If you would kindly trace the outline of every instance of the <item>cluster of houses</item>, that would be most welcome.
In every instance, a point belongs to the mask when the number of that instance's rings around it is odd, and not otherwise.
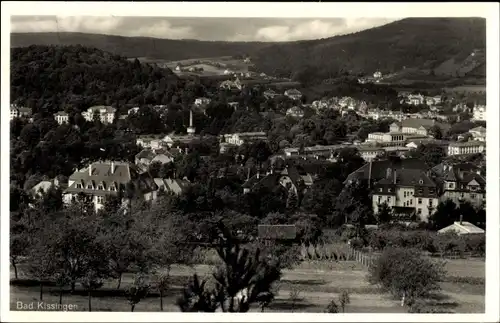
[[[400,99],[400,103],[403,103],[411,105],[424,105],[424,104],[428,106],[438,106],[442,104],[442,97],[441,95],[431,96],[427,96],[420,94],[413,94],[405,92],[401,92],[397,95]]]
[[[365,181],[369,186],[372,193],[372,203],[373,211],[377,212],[384,203],[392,209],[395,215],[405,220],[415,219],[426,222],[435,211],[438,203],[450,199],[456,203],[467,202],[478,208],[485,207],[486,199],[486,181],[477,165],[470,163],[460,163],[444,162],[430,169],[423,161],[416,159],[402,159],[397,161],[387,160],[369,162],[356,171],[349,175],[345,183],[347,185],[357,181]]]

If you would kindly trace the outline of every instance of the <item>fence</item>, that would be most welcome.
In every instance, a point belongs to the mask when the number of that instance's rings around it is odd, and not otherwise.
[[[376,256],[367,254],[361,251],[355,249],[344,243],[340,244],[320,244],[307,246],[302,244],[300,252],[301,254],[301,260],[306,261],[356,261],[367,267],[371,266],[376,258]]]

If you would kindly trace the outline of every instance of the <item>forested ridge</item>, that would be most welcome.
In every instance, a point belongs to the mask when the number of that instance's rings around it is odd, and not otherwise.
[[[146,64],[141,64],[138,60],[130,61],[123,57],[94,48],[84,47],[79,45],[63,46],[45,46],[33,45],[28,47],[16,48],[11,49],[11,102],[20,105],[26,106],[33,109],[34,113],[41,111],[53,113],[64,108],[71,110],[81,111],[93,105],[113,105],[138,104],[152,102],[170,102],[180,81],[171,70]]]
[[[142,37],[128,37],[74,33],[50,33],[12,34],[11,43],[13,47],[24,46],[28,44],[81,44],[98,48],[127,57],[147,57],[165,60],[174,60],[244,54],[250,56],[257,70],[276,75],[304,79],[300,74],[308,74],[307,80],[316,82],[333,77],[346,72],[353,74],[371,74],[379,69],[383,74],[399,72],[405,69],[434,70],[442,74],[445,79],[454,79],[467,76],[480,78],[485,76],[485,55],[476,56],[475,68],[463,69],[463,64],[474,50],[486,51],[486,24],[484,18],[408,18],[378,27],[350,34],[314,40],[278,43],[238,42],[209,42],[205,41],[157,39]]]

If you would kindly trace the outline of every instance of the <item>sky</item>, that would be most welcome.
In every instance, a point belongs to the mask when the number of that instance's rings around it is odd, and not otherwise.
[[[325,38],[355,32],[389,23],[399,19],[393,18],[292,18],[288,19],[280,18],[210,18],[190,17],[186,18],[178,17],[119,17],[85,16],[11,16],[11,32],[54,32],[59,31],[92,33],[127,36],[140,36],[171,39],[194,39],[208,41],[270,41],[277,42]]]

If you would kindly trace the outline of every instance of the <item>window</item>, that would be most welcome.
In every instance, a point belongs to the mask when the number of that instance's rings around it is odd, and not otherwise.
[[[98,186],[98,190],[104,190],[104,185],[103,184],[99,184]]]
[[[379,188],[379,192],[382,192],[384,190],[381,188]]]
[[[422,204],[422,198],[418,198],[418,204]]]
[[[408,197],[407,196],[407,192],[405,190],[404,192],[404,198]]]
[[[422,209],[421,208],[417,208],[417,213],[418,215],[422,214]]]
[[[448,183],[448,188],[452,189],[453,187],[454,189],[454,183]]]
[[[433,207],[433,199],[429,199],[429,207]]]
[[[105,199],[101,196],[97,196],[97,203],[102,204],[103,204],[104,200]]]
[[[392,188],[388,188],[388,192],[392,192],[393,191]]]
[[[387,197],[387,203],[390,204],[391,202],[391,197],[389,197],[391,196]]]
[[[76,188],[81,189],[82,187],[83,186],[79,183],[77,183],[76,186]]]
[[[472,194],[474,193],[470,194],[471,198],[474,199],[476,198],[476,194]]]
[[[115,185],[111,185],[110,190],[112,191],[116,191],[116,189]]]
[[[89,189],[93,189],[92,183],[91,185],[90,183],[86,185],[88,186],[85,188]]]
[[[420,179],[419,182],[419,184],[423,184],[423,180]]]
[[[460,194],[460,198],[464,198],[464,192],[461,192]]]
[[[423,189],[421,188],[419,188],[418,193],[421,194],[423,193]]]
[[[378,202],[380,205],[381,201],[381,196],[378,196]]]

